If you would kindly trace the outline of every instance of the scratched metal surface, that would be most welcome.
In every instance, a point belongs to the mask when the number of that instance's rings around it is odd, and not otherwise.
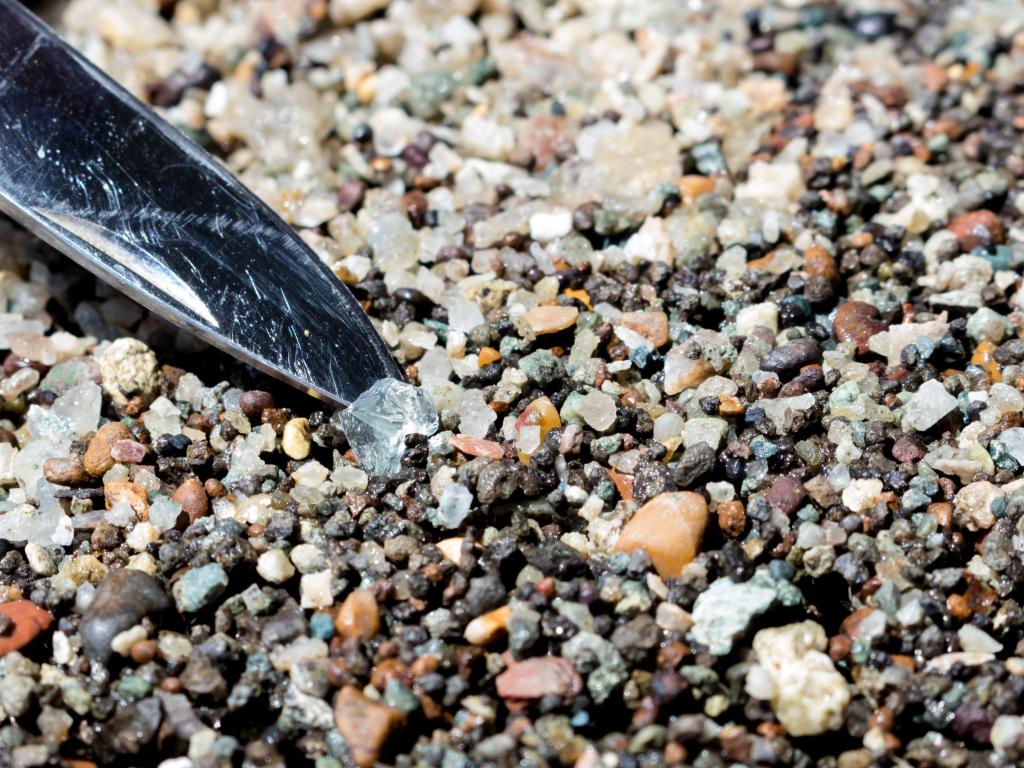
[[[11,0],[0,0],[0,208],[39,236],[150,309],[187,328],[238,358],[329,401],[345,405],[380,378],[402,374],[354,298],[285,223],[213,160],[58,39],[52,31]]]

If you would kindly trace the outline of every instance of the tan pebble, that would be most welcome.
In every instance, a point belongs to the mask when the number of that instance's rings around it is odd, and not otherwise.
[[[464,638],[471,644],[481,646],[489,644],[505,633],[507,624],[511,611],[510,606],[506,605],[477,617],[468,624],[464,633]]]
[[[94,477],[99,477],[106,473],[116,463],[111,453],[114,443],[120,440],[130,440],[134,438],[128,427],[120,422],[111,422],[102,426],[90,441],[83,457],[83,462],[85,470]]]
[[[114,481],[104,485],[104,494],[106,509],[113,509],[115,505],[122,501],[126,502],[132,509],[140,521],[149,521],[149,503],[146,494],[141,487],[134,483],[126,481]]]
[[[171,498],[182,506],[182,510],[188,514],[190,524],[208,513],[209,507],[208,497],[202,483],[195,477],[189,477],[174,491]]]
[[[46,480],[57,485],[73,486],[83,484],[89,481],[90,477],[80,460],[76,457],[53,457],[45,460],[43,464],[43,472]]]
[[[524,316],[524,320],[533,333],[537,335],[551,334],[568,328],[576,322],[579,312],[575,307],[554,305],[537,306],[527,311]]]
[[[335,725],[345,741],[355,764],[360,768],[369,768],[375,764],[392,731],[404,723],[405,717],[399,710],[388,707],[367,697],[354,686],[346,686],[340,690],[335,699],[334,708]]]
[[[310,453],[311,442],[309,436],[308,421],[304,418],[293,418],[285,424],[282,436],[282,449],[286,455],[295,460],[305,459]]]
[[[673,396],[689,389],[696,388],[714,373],[714,368],[707,362],[699,358],[693,359],[688,356],[682,347],[678,346],[670,350],[666,356],[665,363],[664,392],[668,395]]]
[[[364,642],[371,639],[379,632],[380,624],[378,606],[372,592],[366,589],[358,589],[349,594],[338,610],[335,619],[335,629],[343,639],[356,639]]]
[[[644,548],[662,578],[676,578],[697,555],[708,517],[707,503],[702,495],[692,492],[667,492],[658,495],[642,506],[624,528],[615,545],[616,550],[630,553]]]
[[[452,537],[438,542],[436,545],[444,557],[457,566],[461,561],[461,554],[464,537]]]
[[[656,347],[661,347],[669,342],[669,326],[668,317],[664,311],[635,311],[623,313],[619,321],[621,325],[639,334],[649,341]]]

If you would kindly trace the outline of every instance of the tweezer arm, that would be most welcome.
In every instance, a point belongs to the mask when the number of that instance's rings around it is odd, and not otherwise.
[[[346,404],[380,378],[403,376],[353,296],[285,223],[209,156],[65,44],[48,27],[12,0],[0,0],[0,209],[58,249],[149,308],[256,367],[336,403]]]

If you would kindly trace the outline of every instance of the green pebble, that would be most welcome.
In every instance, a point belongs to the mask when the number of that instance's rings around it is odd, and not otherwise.
[[[179,611],[183,613],[193,613],[198,611],[220,595],[226,588],[228,584],[228,577],[222,565],[218,563],[211,563],[189,571],[176,582],[172,589],[173,594]]]

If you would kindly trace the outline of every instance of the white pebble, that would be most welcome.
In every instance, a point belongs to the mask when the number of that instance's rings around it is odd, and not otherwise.
[[[265,580],[274,584],[280,584],[291,578],[295,572],[295,568],[282,549],[271,549],[261,554],[257,560],[256,571]]]
[[[568,235],[572,230],[572,215],[570,211],[561,207],[550,212],[539,212],[532,215],[529,221],[531,238],[540,242],[545,242]]]

